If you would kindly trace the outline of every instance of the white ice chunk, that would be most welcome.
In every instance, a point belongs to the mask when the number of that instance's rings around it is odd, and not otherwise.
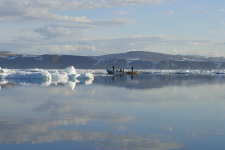
[[[8,82],[9,81],[2,79],[4,80],[0,80],[0,84],[7,84]]]
[[[34,68],[32,69],[28,69],[24,71],[33,72],[40,72],[45,71],[43,69]]]
[[[75,69],[73,66],[69,66],[71,67],[67,67],[64,71],[69,75],[74,74],[76,74],[76,70]]]
[[[215,65],[218,70],[223,64],[222,62],[221,62],[215,62],[214,65]]]
[[[67,78],[71,79],[75,79],[79,77],[81,75],[79,74],[72,74],[67,76],[69,77]]]
[[[11,72],[7,69],[1,69],[0,67],[0,73],[8,73]]]
[[[52,72],[54,71],[51,72],[52,79],[66,79],[67,81],[68,77],[67,73],[63,72],[56,71]]]
[[[85,73],[81,74],[81,75],[76,78],[78,79],[94,79],[94,78],[93,74],[89,73]]]
[[[26,72],[23,71],[19,72],[13,73],[6,75],[8,76],[4,77],[9,79],[10,78],[14,79],[18,78],[23,79],[30,79],[28,78],[37,79],[41,79],[50,80],[51,78],[51,74],[47,72],[49,71],[35,72]]]
[[[9,75],[6,73],[1,73],[0,75],[0,79],[4,79]]]

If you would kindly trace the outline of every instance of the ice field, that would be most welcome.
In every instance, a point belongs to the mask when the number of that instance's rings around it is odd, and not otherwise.
[[[94,79],[94,76],[99,75],[106,75],[107,73],[105,69],[76,69],[72,66],[71,66],[64,69],[40,69],[36,68],[32,69],[14,69],[0,68],[0,79],[40,79],[47,80],[62,79],[66,80],[71,79]],[[219,69],[221,70],[214,70],[216,69],[208,70],[191,70],[187,69],[173,70],[169,70],[149,69],[145,69],[143,70],[139,69],[137,74],[204,74],[208,75],[211,74],[211,75],[218,74],[225,74],[225,70]]]

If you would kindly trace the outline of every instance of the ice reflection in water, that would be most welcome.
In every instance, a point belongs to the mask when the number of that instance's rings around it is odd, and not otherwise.
[[[225,128],[224,126],[225,106],[224,95],[225,76],[221,75],[139,75],[135,76],[115,76],[95,77],[95,81],[61,81],[48,83],[43,81],[11,80],[0,82],[2,88],[0,92],[1,96],[0,101],[0,148],[16,149],[24,149],[41,148],[42,144],[47,143],[52,146],[56,145],[58,149],[65,149],[66,142],[73,141],[66,149],[154,149],[158,150],[173,149],[221,149],[225,146],[223,141]]]

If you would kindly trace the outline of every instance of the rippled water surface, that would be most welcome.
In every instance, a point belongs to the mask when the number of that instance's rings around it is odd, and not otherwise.
[[[208,149],[225,150],[225,75],[169,75],[145,74],[134,76],[103,76],[98,73],[93,81],[71,81],[59,83],[48,83],[38,80],[4,80],[0,82],[0,150],[11,150],[15,149],[26,150],[31,150],[39,149],[43,150],[52,149],[56,150],[95,149],[127,149],[136,150],[140,149],[153,150],[166,150],[172,149],[191,150]]]

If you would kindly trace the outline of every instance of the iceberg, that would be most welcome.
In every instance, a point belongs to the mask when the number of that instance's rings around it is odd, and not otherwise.
[[[63,70],[68,74],[68,78],[71,79],[94,79],[94,78],[93,74],[89,73],[87,73],[77,74],[75,68],[72,66],[68,67]]]
[[[89,73],[85,73],[81,74],[81,75],[76,78],[78,79],[94,79],[94,78],[93,74]]]
[[[68,78],[71,79],[75,79],[81,76],[79,75],[81,74],[72,74],[68,75]]]
[[[74,89],[77,83],[81,82],[87,85],[91,84],[94,79],[94,77],[92,73],[87,73],[85,72],[90,72],[90,70],[80,70],[78,71],[82,74],[77,73],[74,67],[70,66],[66,68],[61,70],[59,69],[40,69],[36,68],[30,69],[4,69],[0,68],[0,84],[5,84],[5,80],[6,82],[10,81],[12,83],[20,85],[40,85],[44,86],[66,84],[70,89]]]
[[[70,67],[65,68],[65,72],[69,75],[74,74],[76,74],[76,71],[74,67],[72,66],[68,66]]]
[[[65,72],[61,72],[57,70],[55,71],[48,72],[51,74],[51,78],[54,79],[61,79],[68,80],[68,74]]]
[[[92,83],[94,79],[94,75],[91,73],[96,73],[96,71],[94,70],[86,70],[82,69],[78,70],[79,74],[77,72],[73,66],[71,66],[64,69],[40,69],[36,68],[30,69],[4,69],[0,68],[0,90],[2,87],[2,85],[9,84],[13,84],[25,86],[35,85],[48,86],[53,86],[64,85],[70,89],[73,90],[75,89],[77,83],[81,83],[87,85],[93,84]],[[105,72],[104,70],[103,72],[98,70],[98,74],[104,74]]]

